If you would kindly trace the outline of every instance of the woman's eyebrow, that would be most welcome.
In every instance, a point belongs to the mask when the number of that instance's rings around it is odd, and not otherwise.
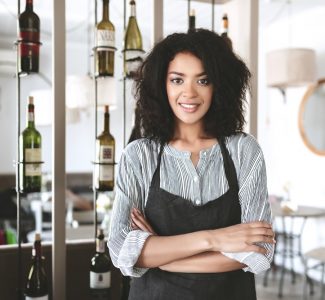
[[[170,74],[181,76],[185,76],[185,74],[180,72],[172,71],[167,73]],[[207,75],[206,72],[201,72],[203,73],[200,73],[194,76],[199,77],[200,77],[204,75]]]

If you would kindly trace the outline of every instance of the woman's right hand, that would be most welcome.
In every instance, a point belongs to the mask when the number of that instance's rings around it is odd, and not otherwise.
[[[257,222],[243,223],[219,229],[209,230],[211,236],[212,248],[213,251],[228,252],[255,252],[264,254],[268,253],[266,249],[260,245],[257,245],[257,243],[266,243],[275,244],[274,235],[271,224],[261,221],[255,221]]]

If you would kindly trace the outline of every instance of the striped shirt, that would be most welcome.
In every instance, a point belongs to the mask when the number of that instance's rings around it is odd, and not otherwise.
[[[143,246],[150,233],[139,230],[132,230],[130,213],[133,206],[144,212],[152,177],[157,165],[157,161],[159,150],[159,145],[146,139],[140,139],[131,143],[124,149],[120,161],[116,181],[116,195],[113,207],[111,222],[110,235],[108,243],[111,258],[114,265],[119,268],[124,275],[140,277],[149,269],[135,267]],[[181,151],[168,144],[164,148],[161,160],[160,175],[160,187],[169,192],[187,199],[197,205],[202,205],[223,195],[229,188],[225,173],[220,146],[217,142],[213,147],[201,150],[197,166],[194,166],[190,158],[191,153],[187,151]],[[239,199],[241,207],[241,215],[242,223],[260,220],[271,222],[271,212],[268,200],[265,163],[261,149],[254,137],[248,134],[239,133],[225,139],[225,143],[235,166],[239,187]],[[222,253],[226,256],[248,266],[243,269],[257,274],[269,268],[273,257],[274,247],[271,243],[262,245],[269,251],[266,255],[254,252]]]

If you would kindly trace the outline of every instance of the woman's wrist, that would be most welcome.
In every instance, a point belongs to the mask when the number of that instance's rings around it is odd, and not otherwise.
[[[202,252],[213,251],[217,251],[216,248],[215,238],[212,234],[211,230],[204,230],[199,232],[201,235],[203,248],[204,248]]]

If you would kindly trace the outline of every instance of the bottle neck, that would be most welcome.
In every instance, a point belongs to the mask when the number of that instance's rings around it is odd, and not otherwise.
[[[96,252],[99,253],[104,253],[105,251],[105,241],[106,240],[102,239],[97,238],[96,243]]]
[[[228,33],[228,19],[223,19],[222,22],[222,34],[223,32],[226,36]]]
[[[29,128],[33,128],[35,127],[34,116],[35,118],[34,111],[34,106],[33,104],[29,104],[28,107],[27,125]]]
[[[110,117],[109,119],[109,114],[108,112],[106,113],[105,111],[104,116],[104,130],[105,132],[109,132],[110,128],[109,127],[109,123]]]
[[[136,17],[136,5],[135,4],[131,4],[130,7],[130,17]]]
[[[25,10],[28,11],[33,11],[33,0],[26,0],[26,5]]]
[[[194,30],[195,28],[195,15],[193,15],[191,16],[190,14],[189,19],[189,28],[190,30]]]
[[[102,20],[105,21],[109,21],[109,1],[107,0],[103,0],[103,13]]]
[[[33,257],[37,260],[41,260],[42,255],[41,250],[41,242],[39,241],[35,241],[34,243],[34,247],[32,253]]]

